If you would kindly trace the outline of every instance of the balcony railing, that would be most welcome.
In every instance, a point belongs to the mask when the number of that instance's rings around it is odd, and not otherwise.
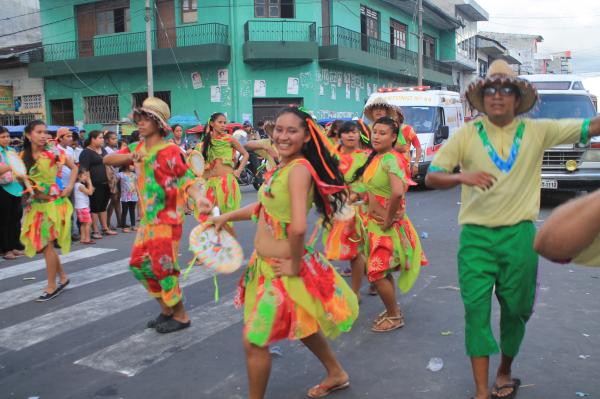
[[[316,23],[312,22],[289,20],[278,21],[262,20],[255,20],[251,21],[247,21],[244,26],[245,41],[277,41],[300,42],[316,42]]]
[[[339,46],[361,50],[370,54],[382,57],[405,62],[414,65],[418,63],[418,54],[415,52],[366,35],[340,26],[329,26],[320,28],[320,45],[325,46]],[[452,69],[445,64],[437,60],[426,57],[424,57],[424,67],[436,71],[451,74]]]
[[[72,60],[81,58],[143,52],[146,48],[145,32],[130,32],[95,36],[93,39],[59,43],[47,44],[40,51],[31,53],[31,62]],[[227,44],[229,40],[228,33],[228,26],[222,24],[210,23],[211,24],[192,25],[179,27],[174,30],[169,31],[169,40],[159,40],[159,47],[172,46],[183,47],[207,44]],[[152,31],[152,49],[157,49],[157,31]]]

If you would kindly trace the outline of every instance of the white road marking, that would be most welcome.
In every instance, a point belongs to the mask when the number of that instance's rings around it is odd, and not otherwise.
[[[0,280],[45,269],[45,260],[43,258],[33,261],[19,264],[9,267],[4,267],[0,268]],[[114,248],[104,248],[95,247],[91,248],[87,248],[80,250],[74,251],[64,255],[60,255],[60,259],[62,264],[76,261],[87,258],[96,256],[118,250]]]
[[[175,354],[203,341],[221,331],[242,320],[242,311],[235,308],[233,304],[233,299],[231,295],[227,298],[223,298],[217,305],[211,302],[211,306],[199,306],[188,313],[193,323],[188,329],[170,334],[160,334],[152,329],[147,329],[140,333],[136,334],[74,362],[76,364],[85,366],[106,372],[117,373],[130,377],[134,376],[147,368],[164,360]]]
[[[69,331],[99,320],[151,300],[142,285],[136,282],[135,284],[88,300],[5,328],[0,330],[0,347],[15,351],[21,350]],[[187,280],[181,284],[183,287],[211,278],[214,273],[197,269],[192,272]]]
[[[92,283],[117,275],[130,272],[128,265],[130,258],[126,258],[98,266],[85,269],[84,270],[69,274],[70,283],[66,290]],[[33,301],[46,287],[46,281],[42,281],[17,288],[0,293],[0,310],[26,302]]]

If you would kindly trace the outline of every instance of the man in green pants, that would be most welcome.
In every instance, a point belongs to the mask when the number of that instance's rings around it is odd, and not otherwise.
[[[495,61],[490,67],[486,78],[478,80],[469,86],[466,95],[471,105],[485,115],[459,129],[442,147],[430,166],[425,184],[434,188],[447,189],[462,184],[459,222],[462,226],[458,255],[458,274],[465,314],[465,336],[466,350],[471,359],[476,389],[476,399],[488,399],[490,395],[488,384],[489,356],[499,351],[490,323],[492,292],[494,288],[501,308],[500,325],[500,347],[502,358],[491,394],[491,398],[515,398],[520,382],[511,376],[511,366],[525,334],[525,325],[531,315],[536,294],[538,257],[533,248],[535,233],[534,223],[539,212],[542,158],[545,150],[556,145],[579,142],[586,143],[591,136],[600,135],[600,119],[586,120],[533,120],[516,116],[531,110],[537,99],[536,89],[529,83],[517,77],[513,70],[503,61]],[[451,173],[459,165],[461,173]]]

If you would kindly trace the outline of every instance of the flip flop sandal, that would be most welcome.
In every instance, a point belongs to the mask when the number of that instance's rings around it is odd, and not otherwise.
[[[8,260],[13,260],[17,259],[17,256],[15,255],[11,252],[6,254],[3,256],[3,259]]]
[[[91,241],[80,241],[81,244],[88,245],[96,244],[97,243],[93,240],[89,240]]]
[[[104,230],[101,232],[105,235],[112,236],[119,234],[115,231],[110,230],[106,229],[108,230]]]
[[[371,329],[374,332],[380,333],[393,331],[394,330],[402,328],[404,326],[404,322],[401,316],[395,317],[385,316],[375,323],[374,324]],[[389,322],[390,323],[390,327],[385,329],[379,328],[377,327],[379,326],[385,322]],[[397,324],[393,324],[395,323],[393,322],[397,320],[401,321]]]
[[[102,239],[103,237],[101,233],[95,232],[97,233],[92,233],[91,238],[96,239]]]
[[[352,273],[351,269],[344,269],[340,272],[340,276],[345,277],[351,277],[352,275]]]
[[[173,315],[165,315],[161,313],[159,315],[156,319],[151,320],[147,322],[147,328],[155,328],[160,324],[165,322],[171,319]]]
[[[387,310],[385,310],[383,311],[377,315],[374,321],[374,324],[382,318],[387,316]],[[399,304],[398,305],[399,316],[403,321],[403,315],[401,310]]]
[[[346,382],[330,387],[318,384],[311,388],[307,394],[308,398],[321,398],[325,397],[329,395],[335,391],[346,389],[350,386],[350,381],[346,381]],[[311,391],[320,391],[317,393],[311,393]]]
[[[494,399],[514,399],[516,396],[519,388],[521,384],[521,380],[517,378],[513,378],[511,383],[500,386],[496,385],[495,383],[493,389],[497,392],[491,394],[491,398]],[[507,388],[512,388],[513,390],[510,394],[503,396],[498,395],[499,391],[503,390],[504,389],[509,389]]]
[[[191,326],[191,320],[186,323],[182,323],[172,318],[156,326],[156,331],[163,334],[175,332],[187,328]]]

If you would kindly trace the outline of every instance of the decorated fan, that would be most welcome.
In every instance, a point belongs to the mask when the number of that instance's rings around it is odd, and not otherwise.
[[[199,151],[195,150],[193,150],[190,155],[188,159],[188,160],[190,167],[196,176],[202,177],[205,167],[205,163],[204,159],[202,155]]]
[[[18,154],[12,151],[7,151],[7,162],[12,169],[15,174],[26,178],[23,181],[28,191],[32,192],[33,191],[29,181],[27,178],[27,170],[25,165],[23,161]]]

